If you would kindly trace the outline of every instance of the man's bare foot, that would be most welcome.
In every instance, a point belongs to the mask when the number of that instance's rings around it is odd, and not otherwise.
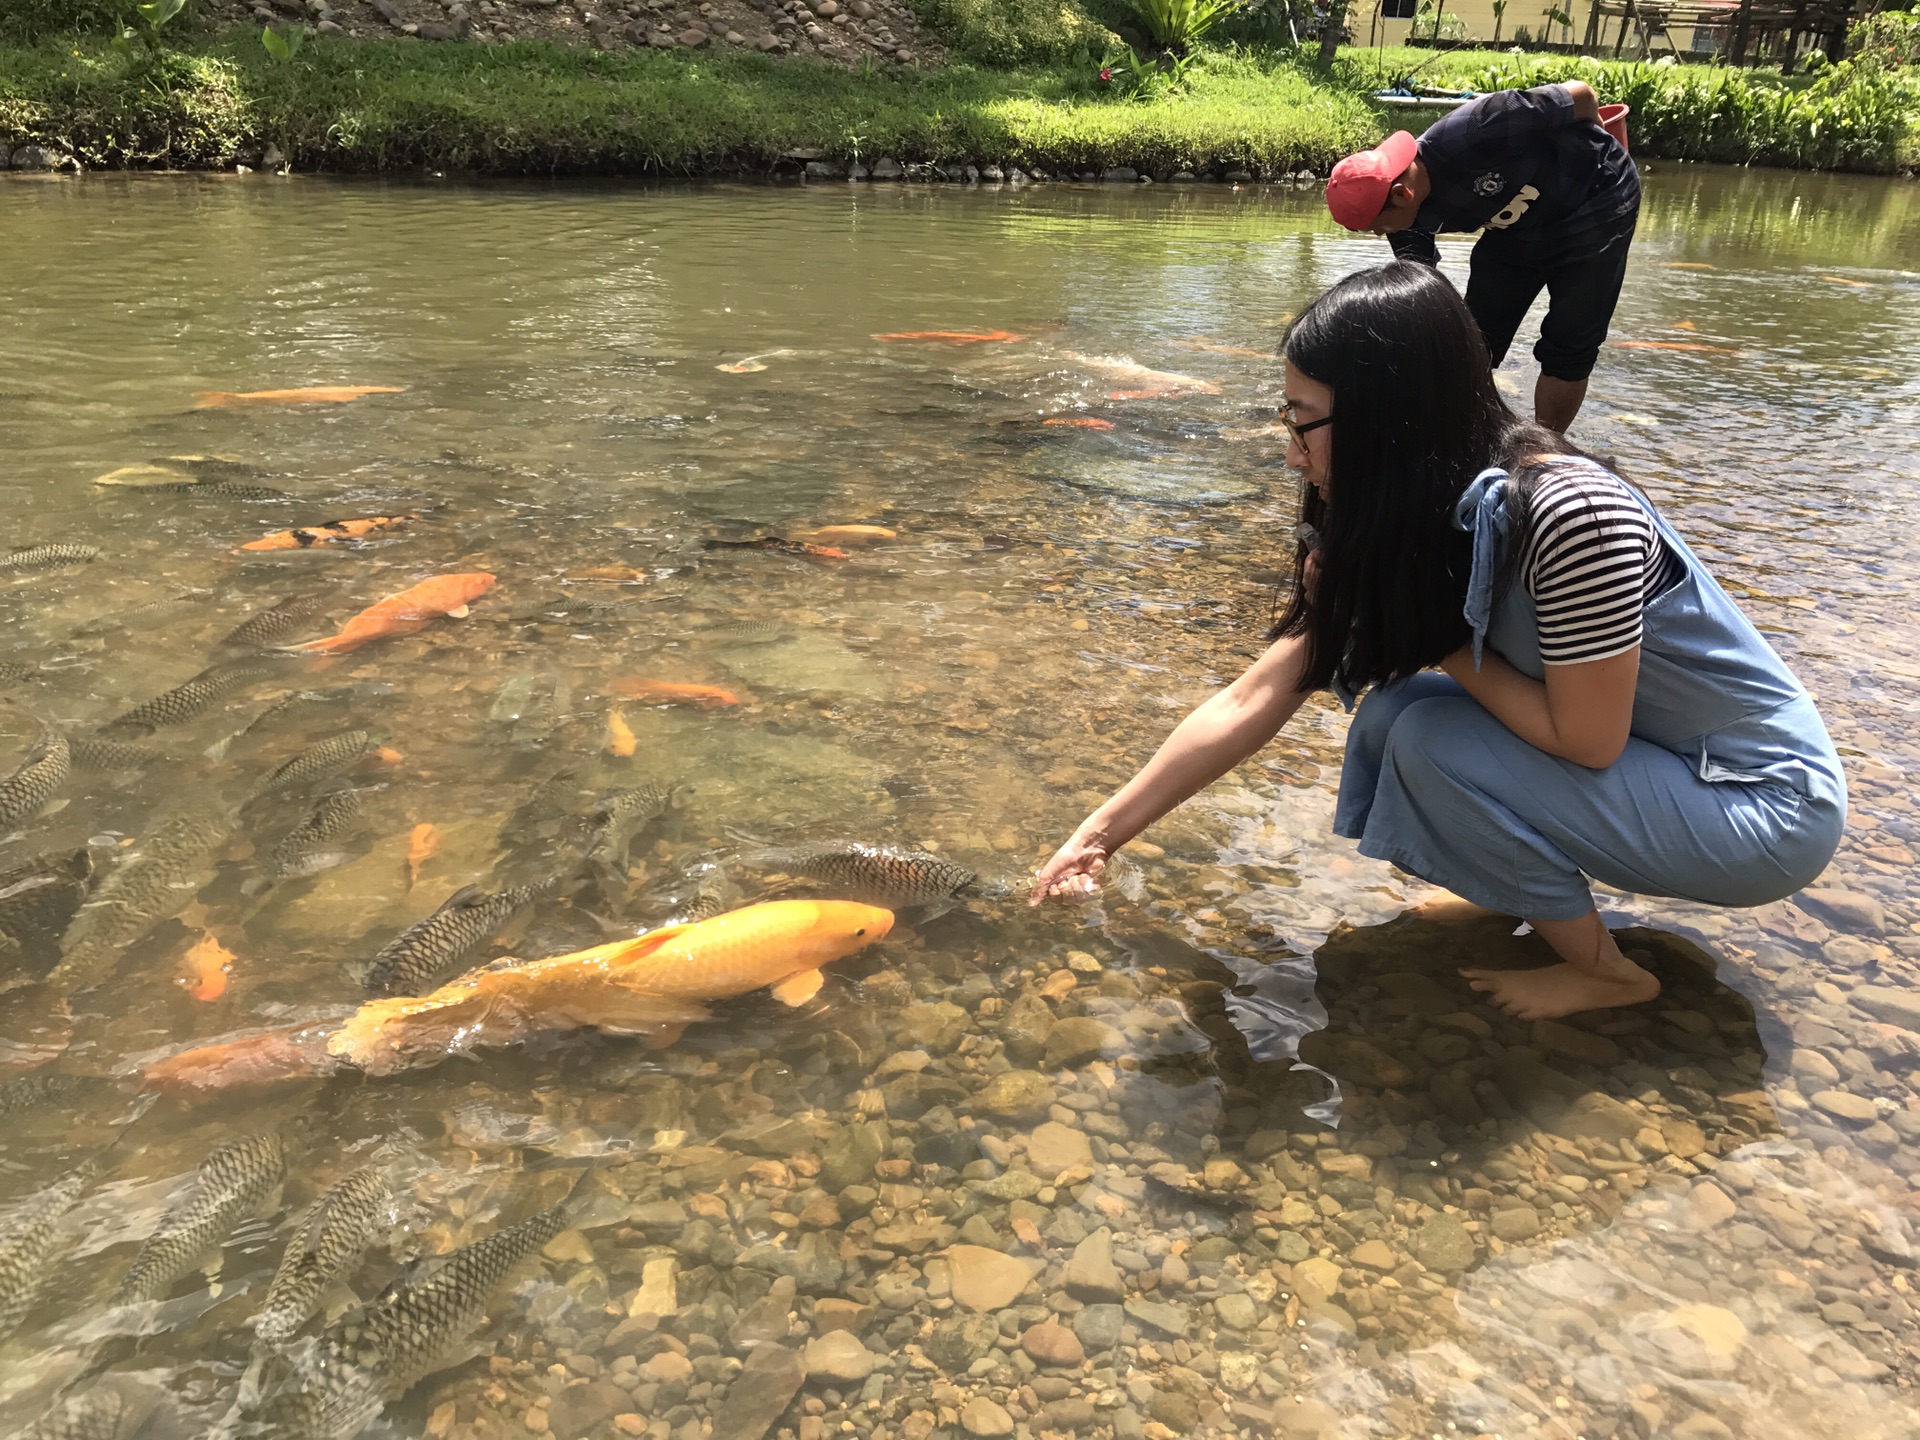
[[[1513,970],[1466,969],[1459,971],[1475,990],[1488,994],[1497,1006],[1519,1019],[1550,1019],[1589,1010],[1642,1004],[1657,997],[1662,989],[1655,975],[1623,958],[1624,969],[1608,975],[1590,967],[1564,962],[1541,968]]]

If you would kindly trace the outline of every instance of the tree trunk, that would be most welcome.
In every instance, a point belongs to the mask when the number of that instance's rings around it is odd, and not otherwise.
[[[1322,63],[1331,63],[1335,57],[1347,7],[1345,3],[1328,3],[1326,15],[1321,27],[1319,41],[1319,57]]]

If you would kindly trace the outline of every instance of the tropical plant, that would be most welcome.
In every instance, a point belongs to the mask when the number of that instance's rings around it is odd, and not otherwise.
[[[1494,18],[1494,27],[1492,39],[1493,44],[1498,45],[1501,38],[1501,33],[1505,12],[1511,0],[1491,0],[1491,8]]]
[[[137,45],[143,49],[149,59],[156,59],[164,50],[163,32],[170,22],[180,15],[187,0],[135,0],[130,9],[131,23],[124,24],[112,42],[119,49],[130,50]]]
[[[290,63],[298,53],[305,40],[305,31],[297,28],[283,32],[276,30],[271,26],[264,26],[260,37],[263,48],[276,62],[283,64]]]
[[[1128,7],[1140,23],[1150,41],[1163,50],[1175,54],[1184,54],[1198,44],[1210,30],[1239,6],[1240,0],[1127,0]]]
[[[1571,13],[1557,5],[1550,5],[1542,12],[1546,27],[1542,36],[1550,41],[1554,25],[1562,25],[1562,37],[1563,43],[1570,38],[1573,20]]]
[[[1098,82],[1111,93],[1136,101],[1149,101],[1175,93],[1185,84],[1188,69],[1196,63],[1197,57],[1166,52],[1156,57],[1142,59],[1129,46],[1121,45],[1110,51],[1099,64]]]

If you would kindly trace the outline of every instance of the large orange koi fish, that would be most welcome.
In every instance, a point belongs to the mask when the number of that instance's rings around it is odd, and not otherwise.
[[[376,639],[417,632],[436,619],[446,616],[461,618],[469,612],[469,602],[486,593],[495,584],[495,576],[484,571],[436,576],[380,601],[356,615],[338,634],[288,648],[307,653],[339,654],[352,651]]]

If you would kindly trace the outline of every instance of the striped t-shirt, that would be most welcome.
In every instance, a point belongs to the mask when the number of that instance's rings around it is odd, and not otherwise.
[[[1643,606],[1684,577],[1684,561],[1661,539],[1648,514],[1623,481],[1594,466],[1581,464],[1552,467],[1539,479],[1532,493],[1520,570],[1521,579],[1537,610],[1541,660],[1551,665],[1598,661],[1624,652],[1641,643]]]

